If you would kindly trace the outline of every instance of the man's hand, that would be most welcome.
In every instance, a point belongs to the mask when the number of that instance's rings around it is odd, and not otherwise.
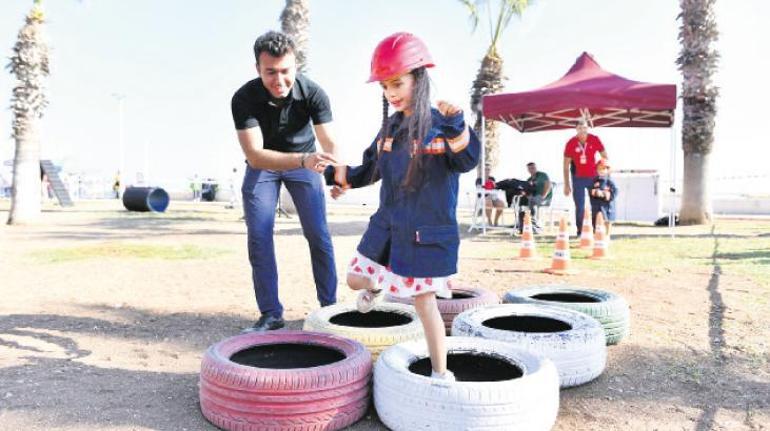
[[[571,195],[572,194],[572,190],[570,184],[565,183],[564,190],[564,195],[567,196]]]
[[[440,113],[444,116],[452,116],[462,111],[459,107],[445,101],[438,101],[437,106]]]
[[[330,153],[322,152],[317,152],[311,153],[305,158],[303,165],[305,168],[313,170],[316,172],[321,173],[325,170],[326,167],[330,165],[334,165],[338,164],[337,160]]]
[[[346,190],[344,188],[337,185],[333,185],[331,189],[330,194],[332,198],[336,200],[337,199],[341,196],[344,195]]]

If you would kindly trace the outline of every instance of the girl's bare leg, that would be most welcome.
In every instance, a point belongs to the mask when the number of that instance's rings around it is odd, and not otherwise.
[[[610,231],[612,224],[611,222],[606,222],[605,225],[605,229],[607,237],[611,236],[610,235]]]
[[[447,371],[447,359],[445,327],[438,309],[435,293],[431,292],[415,297],[415,307],[423,326],[430,355],[432,368],[435,373],[442,375]]]
[[[353,290],[374,290],[375,288],[374,282],[370,278],[358,275],[351,274],[349,273],[346,280],[349,287]]]

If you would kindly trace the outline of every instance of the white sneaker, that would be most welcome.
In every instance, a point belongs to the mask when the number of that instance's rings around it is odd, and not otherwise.
[[[432,370],[431,378],[452,382],[456,381],[456,379],[454,375],[451,371],[447,370],[442,374],[439,374]]]
[[[366,290],[360,293],[359,293],[356,304],[358,311],[362,313],[367,313],[373,309],[378,301],[382,295],[382,289],[376,291]]]

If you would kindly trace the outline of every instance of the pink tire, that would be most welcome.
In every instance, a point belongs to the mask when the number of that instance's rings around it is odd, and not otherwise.
[[[475,287],[454,284],[452,288],[453,298],[449,299],[437,298],[438,307],[445,325],[447,335],[451,333],[452,324],[456,316],[464,311],[487,305],[500,304],[500,299],[496,293],[486,289]],[[414,298],[403,298],[386,295],[385,300],[388,302],[393,302],[414,305]]]
[[[200,408],[205,418],[218,427],[226,430],[251,431],[330,431],[342,429],[361,419],[367,411],[370,401],[371,355],[361,343],[329,334],[297,331],[279,331],[277,332],[243,334],[224,340],[209,347],[202,360],[199,385]]]

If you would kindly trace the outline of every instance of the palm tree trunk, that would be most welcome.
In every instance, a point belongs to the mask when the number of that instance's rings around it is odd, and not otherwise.
[[[310,25],[309,16],[309,0],[286,0],[286,4],[280,16],[282,31],[292,37],[296,43],[297,52],[295,52],[298,71],[304,73],[307,71],[307,50],[309,39],[309,29]]]
[[[682,130],[682,141],[684,156],[684,182],[680,220],[681,224],[705,224],[711,220],[712,212],[709,184],[709,158],[713,147],[715,118],[717,109],[716,102],[719,90],[713,85],[712,76],[716,72],[719,55],[712,45],[717,40],[718,34],[713,8],[715,0],[680,0],[681,13],[679,17],[682,21],[679,37],[683,46],[677,61],[683,76],[682,96],[684,116]]]
[[[499,93],[503,88],[503,60],[493,53],[488,52],[482,60],[477,76],[473,84],[471,92],[471,106],[478,119],[482,117],[479,111],[480,103],[484,95]],[[499,159],[499,139],[498,122],[490,120],[485,120],[484,129],[485,129],[484,140],[485,156],[484,171],[488,175],[497,167]],[[481,135],[481,122],[477,120],[474,129],[477,134]]]
[[[35,125],[31,125],[25,132],[15,138],[15,153],[13,173],[12,203],[8,220],[8,224],[27,224],[35,221],[41,212],[41,188],[40,143],[35,131]]]
[[[682,206],[680,210],[680,222],[683,224],[703,224],[708,223],[711,219],[712,209],[708,179],[709,177],[709,168],[710,154],[706,153],[692,152],[684,154],[684,179],[682,201]]]
[[[13,112],[13,135],[16,145],[13,172],[12,204],[7,224],[18,224],[29,223],[39,216],[41,208],[40,155],[40,143],[38,137],[38,123],[48,103],[45,90],[45,80],[49,73],[48,51],[43,32],[44,14],[39,0],[36,0],[25,20],[25,24],[19,32],[8,67],[15,76],[17,82],[13,89],[11,108]]]

